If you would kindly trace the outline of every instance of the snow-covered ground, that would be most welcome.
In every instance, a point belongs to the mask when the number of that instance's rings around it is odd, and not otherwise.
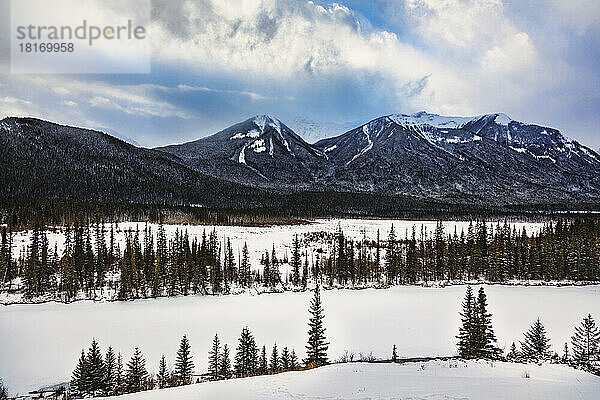
[[[247,324],[255,335],[259,345],[291,346],[303,358],[307,329],[309,292],[288,292],[276,294],[221,296],[196,296],[140,300],[124,302],[101,302],[83,301],[70,304],[55,303],[0,306],[0,375],[13,393],[23,393],[32,389],[68,380],[82,348],[89,346],[92,337],[97,338],[104,352],[109,344],[122,352],[125,361],[129,360],[135,346],[139,346],[146,358],[148,369],[156,373],[160,356],[165,354],[171,366],[181,337],[186,334],[190,340],[197,373],[206,372],[209,347],[216,332],[233,350],[242,327]],[[465,286],[451,286],[446,288],[394,287],[389,289],[335,290],[324,291],[325,324],[331,344],[329,354],[331,359],[338,359],[347,349],[355,354],[372,352],[377,358],[390,358],[392,344],[397,344],[399,356],[447,356],[455,353],[455,338],[459,324],[458,312],[465,290]],[[600,320],[600,286],[568,287],[533,287],[492,285],[485,286],[500,347],[508,348],[512,342],[522,340],[522,334],[538,316],[547,328],[554,350],[560,352],[565,342],[569,341],[575,326],[590,312],[595,319]]]
[[[138,393],[119,397],[124,400],[157,400],[170,399],[185,400],[208,399],[249,400],[280,400],[297,399],[308,400],[337,399],[341,400],[388,399],[434,400],[469,399],[492,400],[496,399],[531,400],[571,400],[598,399],[600,392],[600,377],[559,365],[532,365],[505,363],[442,361],[432,361],[427,363],[391,364],[372,364],[356,363],[332,365],[308,371],[198,384],[189,386]]]

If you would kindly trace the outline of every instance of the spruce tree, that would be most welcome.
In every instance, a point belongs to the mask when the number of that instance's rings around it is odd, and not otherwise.
[[[240,277],[240,284],[244,287],[249,287],[251,284],[251,274],[249,257],[249,253],[247,244],[245,241],[242,251],[242,257],[240,263],[240,269],[239,273]]]
[[[192,383],[193,374],[194,368],[194,364],[190,353],[191,351],[189,342],[186,336],[184,335],[180,343],[179,350],[178,349],[175,365],[175,372],[180,384],[183,385],[188,385]]]
[[[116,384],[116,377],[117,361],[116,356],[113,349],[109,345],[105,358],[105,394],[109,396],[115,394]]]
[[[397,363],[398,361],[397,348],[395,344],[393,346],[392,352],[392,356],[391,360],[393,363]]]
[[[552,356],[552,352],[550,350],[550,340],[547,338],[545,329],[539,318],[538,318],[526,333],[524,333],[525,341],[521,343],[521,354],[525,360],[538,362],[550,360]]]
[[[254,337],[247,326],[242,329],[240,337],[238,340],[238,345],[236,351],[234,369],[235,367],[236,376],[241,377],[246,377],[255,375],[258,364],[258,349]]]
[[[258,365],[258,369],[257,373],[260,375],[264,375],[268,373],[268,363],[266,351],[266,346],[263,345],[259,358]]]
[[[300,268],[301,264],[300,245],[297,233],[294,237],[292,247],[292,257],[291,261],[292,275],[292,282],[294,286],[299,285],[300,281]]]
[[[571,358],[569,353],[568,344],[566,343],[565,342],[563,350],[563,354],[561,358],[561,362],[567,364],[565,363],[569,363],[570,359]]]
[[[84,350],[82,348],[81,355],[75,369],[72,374],[70,386],[70,390],[71,394],[75,397],[81,397],[85,396],[88,392],[87,380],[88,372],[87,362]]]
[[[220,379],[220,341],[217,334],[215,334],[209,355],[209,364],[208,368],[209,374],[212,380],[216,380]]]
[[[491,314],[487,312],[487,299],[483,287],[479,288],[476,306],[476,313],[474,334],[475,348],[475,356],[479,358],[498,359],[501,355],[501,350],[497,347],[495,334],[492,325]]]
[[[309,310],[310,316],[309,321],[308,342],[306,346],[307,356],[304,361],[307,366],[314,367],[324,365],[328,363],[327,352],[329,344],[326,340],[325,333],[325,328],[323,324],[324,312],[321,301],[319,284],[317,284],[315,288],[314,293]]]
[[[162,355],[159,365],[159,370],[157,376],[158,389],[162,389],[168,387],[169,375],[169,373],[165,357],[166,356]]]
[[[289,359],[289,369],[292,370],[297,370],[299,367],[298,357],[297,356],[294,349],[292,349]]]
[[[270,359],[270,373],[274,374],[279,372],[280,369],[279,356],[276,342],[273,347]]]
[[[575,327],[575,333],[571,339],[572,343],[573,356],[573,360],[576,364],[585,366],[589,368],[594,361],[600,361],[600,331],[590,313],[588,316],[584,318],[580,326]]]
[[[91,344],[86,357],[87,367],[86,385],[87,387],[86,393],[91,396],[94,397],[105,393],[107,387],[105,379],[106,377],[104,361],[100,350],[98,344],[94,339]]]
[[[230,357],[229,349],[227,344],[224,344],[220,359],[219,374],[223,379],[231,379],[233,376],[233,372]]]
[[[288,371],[290,368],[290,353],[287,347],[284,347],[282,351],[280,360],[281,368],[284,371]]]
[[[122,358],[120,352],[117,357],[117,361],[115,375],[115,395],[119,395],[125,392],[125,383]]]
[[[133,355],[127,366],[125,377],[125,388],[128,393],[134,393],[146,390],[148,378],[148,373],[145,366],[146,362],[140,350],[136,347]]]
[[[475,307],[475,300],[470,284],[467,288],[464,300],[462,304],[463,310],[460,314],[462,324],[459,329],[459,333],[457,337],[458,341],[458,353],[461,358],[468,359],[475,357],[475,350],[473,345],[474,339],[475,317],[476,312]]]
[[[510,347],[510,349],[507,355],[506,359],[509,361],[513,362],[517,362],[519,358],[519,355],[515,342],[513,342]]]

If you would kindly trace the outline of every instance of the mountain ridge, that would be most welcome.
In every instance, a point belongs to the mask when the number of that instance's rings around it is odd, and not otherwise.
[[[436,202],[486,205],[600,202],[600,156],[596,152],[565,136],[557,129],[519,122],[499,112],[472,117],[449,117],[422,112],[411,114],[389,114],[374,119],[336,136],[309,143],[278,119],[269,115],[258,115],[224,129],[212,135],[189,142],[148,149],[133,146],[106,133],[56,124],[38,119],[9,117],[0,121],[1,162],[4,167],[3,180],[14,196],[28,191],[18,186],[31,185],[38,196],[64,196],[110,200],[116,197],[127,200],[190,202],[213,205],[220,196],[237,196],[236,205],[252,201],[249,194],[318,192],[402,196]],[[33,162],[40,139],[47,148],[41,147],[42,161],[50,164],[53,176],[45,183],[41,177],[48,175],[43,167]],[[86,179],[76,177],[77,184],[90,191],[80,194],[66,175],[75,171],[86,171]],[[124,182],[132,176],[139,180],[130,194]],[[78,167],[66,173],[60,165],[61,158]],[[34,179],[23,179],[23,165],[33,172]],[[144,187],[162,193],[154,197],[143,194]],[[19,136],[16,127],[19,123],[27,127],[27,134]],[[99,189],[93,180],[99,180],[110,189]],[[94,144],[100,144],[101,156],[94,154]]]

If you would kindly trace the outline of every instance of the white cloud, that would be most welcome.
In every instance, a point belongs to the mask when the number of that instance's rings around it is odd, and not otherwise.
[[[5,97],[0,98],[0,102],[7,104],[14,104],[29,105],[33,104],[30,101],[13,97],[9,96],[5,96]]]
[[[222,73],[245,77],[249,80],[273,80],[281,83],[291,80],[292,84],[325,85],[332,79],[339,79],[346,75],[356,77],[375,76],[383,83],[380,88],[388,93],[397,107],[463,114],[495,111],[499,104],[518,104],[527,94],[521,84],[542,62],[529,34],[518,29],[505,14],[505,7],[501,0],[392,0],[407,13],[408,28],[417,33],[426,46],[417,46],[386,30],[363,27],[352,10],[340,4],[318,5],[310,1],[266,0],[206,0],[199,2],[182,1],[179,14],[156,13],[152,28],[155,56],[163,62],[179,65],[183,63],[201,73]],[[510,96],[504,92],[494,90],[494,86],[510,79],[516,83]],[[179,29],[173,29],[173,21],[180,21]]]
[[[483,60],[483,66],[485,70],[491,73],[516,72],[522,73],[526,72],[530,72],[529,67],[535,64],[536,60],[536,51],[528,35],[522,31],[511,36],[506,42],[501,45],[495,46],[487,51]]]
[[[115,85],[97,81],[85,81],[55,76],[47,76],[43,78],[35,77],[21,78],[28,84],[37,86],[41,89],[47,87],[59,97],[69,97],[60,101],[72,102],[76,101],[85,102],[94,107],[110,109],[132,115],[162,117],[176,117],[186,119],[191,118],[191,114],[163,100],[159,100],[155,93],[158,90],[165,90],[162,86],[149,84],[131,85]],[[62,103],[68,105],[75,105],[68,103]]]
[[[228,90],[220,89],[215,89],[202,86],[194,86],[181,84],[177,86],[178,90],[182,92],[204,92],[208,93],[229,94],[245,96],[249,97],[252,100],[265,100],[270,98],[255,92],[249,91]]]

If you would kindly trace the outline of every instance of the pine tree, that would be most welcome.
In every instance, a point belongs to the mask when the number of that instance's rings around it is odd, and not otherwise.
[[[86,393],[91,396],[94,397],[105,393],[107,385],[105,379],[106,375],[104,361],[100,350],[98,344],[94,339],[91,344],[86,357],[87,369],[86,379],[87,381],[86,386],[87,390]]]
[[[84,350],[82,350],[81,355],[79,359],[75,369],[72,374],[72,380],[71,378],[70,388],[71,394],[75,397],[82,397],[88,393],[87,379],[88,371],[87,362]]]
[[[233,376],[232,366],[231,363],[229,349],[227,344],[223,345],[223,350],[221,354],[220,360],[219,375],[224,379],[231,379]]]
[[[538,318],[526,333],[524,333],[525,341],[521,343],[521,353],[524,359],[538,362],[550,360],[552,353],[550,350],[550,341],[546,335],[546,331],[539,318]]]
[[[168,387],[169,375],[169,373],[165,357],[166,356],[162,355],[159,365],[159,370],[157,376],[158,389],[162,389]]]
[[[251,274],[250,267],[249,254],[247,244],[245,242],[242,251],[242,257],[240,263],[240,284],[245,287],[249,287],[251,284]]]
[[[109,396],[115,394],[116,386],[116,373],[117,363],[116,356],[112,348],[109,345],[105,358],[105,394]]]
[[[215,334],[210,352],[209,353],[209,374],[212,380],[216,380],[220,379],[220,341],[217,334]]]
[[[496,340],[491,320],[492,315],[487,312],[487,299],[483,287],[479,288],[476,306],[476,313],[474,335],[475,347],[475,356],[479,358],[498,359],[501,355],[501,350],[497,347]]]
[[[396,236],[393,224],[392,225],[388,236],[387,243],[387,249],[385,255],[385,266],[387,278],[387,283],[390,284],[394,283],[397,276],[398,258],[398,253],[396,240]]]
[[[376,248],[374,264],[374,273],[376,281],[379,282],[381,277],[381,253],[380,236],[380,232],[378,228],[377,232],[376,243]]]
[[[305,261],[303,265],[302,272],[302,276],[301,280],[303,289],[306,289],[308,282],[308,276],[309,272],[308,271],[309,269],[308,252],[306,252]]]
[[[259,358],[258,365],[258,372],[257,370],[258,375],[264,375],[268,373],[268,363],[266,351],[266,346],[263,345]]]
[[[271,274],[270,259],[268,251],[265,251],[265,253],[262,257],[261,259],[261,263],[263,266],[263,284],[266,288],[267,287],[271,286]]]
[[[8,400],[8,390],[4,385],[1,379],[0,380],[0,400]]]
[[[515,362],[519,360],[519,355],[515,342],[513,342],[510,347],[510,349],[506,357],[508,361]]]
[[[310,315],[309,321],[308,342],[306,346],[307,353],[307,357],[304,361],[307,366],[314,367],[324,365],[328,363],[327,352],[329,344],[326,340],[325,333],[325,327],[323,326],[324,312],[321,301],[319,285],[316,285],[313,298],[309,310]]]
[[[561,358],[561,362],[567,364],[565,363],[569,363],[570,359],[571,358],[569,352],[568,345],[565,341],[563,352],[563,354]]]
[[[186,336],[184,335],[180,343],[179,350],[178,349],[175,365],[175,372],[180,384],[183,385],[188,385],[192,383],[193,374],[194,368],[194,364],[190,353],[191,351],[189,342]]]
[[[145,366],[146,362],[140,350],[136,347],[133,355],[127,366],[125,377],[125,388],[128,393],[134,393],[146,390],[148,378],[148,373]]]
[[[573,352],[573,361],[577,364],[582,365],[589,368],[593,362],[600,361],[600,331],[590,313],[588,316],[584,318],[580,326],[575,327],[575,333],[571,339]]]
[[[240,337],[238,340],[238,345],[236,351],[234,368],[237,376],[240,377],[246,377],[255,375],[258,364],[258,349],[254,337],[247,326],[242,329]]]
[[[279,268],[279,261],[277,257],[275,249],[275,245],[273,244],[272,248],[271,259],[271,269],[270,273],[271,283],[271,287],[275,287],[276,285],[280,283],[281,279]]]
[[[474,338],[475,316],[476,312],[475,307],[475,300],[470,284],[467,288],[464,300],[462,304],[463,309],[462,313],[460,313],[462,325],[459,329],[459,333],[457,337],[458,341],[458,352],[460,357],[466,359],[474,358],[475,349],[473,347]]]
[[[299,285],[300,281],[300,269],[301,263],[300,248],[300,244],[297,233],[294,237],[292,247],[292,257],[291,261],[292,275],[292,282],[295,286]]]
[[[292,349],[289,359],[289,369],[292,370],[297,370],[299,367],[299,363],[298,358],[296,354],[294,349]]]
[[[397,363],[398,361],[397,348],[395,344],[393,346],[392,353],[392,357],[391,361],[394,363]]]
[[[279,356],[276,342],[273,347],[270,359],[270,373],[275,374],[273,373],[278,373],[280,370]]]
[[[284,347],[282,351],[280,361],[281,365],[281,369],[284,371],[288,371],[290,368],[290,353],[287,347]]]
[[[117,364],[115,374],[115,395],[119,395],[125,392],[125,383],[122,358],[120,352],[117,357]]]

